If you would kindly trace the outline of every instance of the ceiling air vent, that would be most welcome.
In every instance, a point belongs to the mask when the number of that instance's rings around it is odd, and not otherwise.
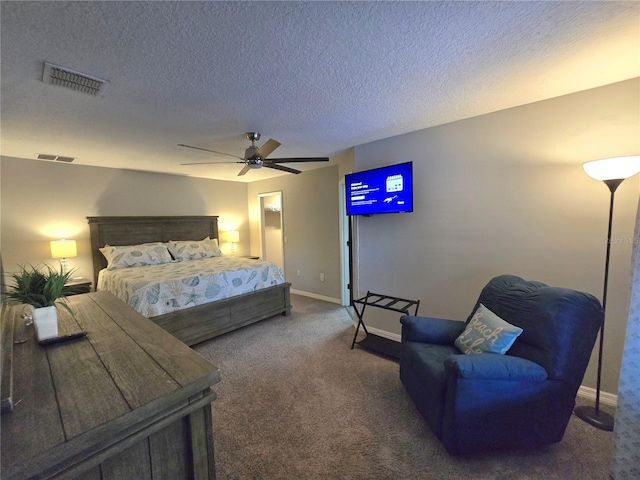
[[[45,62],[43,73],[43,82],[68,88],[93,95],[97,95],[102,93],[107,82],[104,80],[85,74],[68,69],[64,67],[58,66]]]
[[[35,158],[41,160],[48,160],[64,162],[69,163],[73,162],[76,159],[73,157],[63,156],[47,154],[36,154]]]

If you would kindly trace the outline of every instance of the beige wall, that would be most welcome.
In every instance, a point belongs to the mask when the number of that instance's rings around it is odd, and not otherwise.
[[[355,167],[355,147],[353,147],[335,156],[334,159],[338,162],[339,174],[339,178],[344,179],[345,175],[353,172]]]
[[[285,278],[292,283],[292,289],[333,300],[340,300],[340,272],[338,166],[331,166],[303,172],[298,175],[287,175],[250,183],[248,189],[248,201],[251,232],[251,254],[260,255],[260,213],[258,196],[261,194],[282,191],[282,199],[283,231],[287,241],[284,245]],[[324,273],[325,281],[320,281],[320,273]],[[301,273],[298,278],[297,269]]]
[[[357,219],[357,283],[360,296],[368,290],[421,300],[420,314],[465,320],[485,283],[494,275],[508,273],[551,284],[586,291],[602,298],[608,212],[610,192],[604,184],[588,177],[581,168],[584,161],[640,153],[639,79],[629,81],[448,124],[355,147],[356,170],[413,160],[415,179],[414,213],[377,216]],[[631,249],[640,184],[639,174],[620,185],[616,197],[612,252],[605,339],[605,365],[603,369],[603,391],[616,393],[627,314]],[[397,316],[393,320],[373,318],[375,327],[399,334]],[[583,384],[595,388],[595,354]]]
[[[1,182],[1,253],[5,274],[10,274],[20,264],[28,263],[37,264],[42,262],[57,265],[57,261],[50,258],[49,240],[63,238],[77,239],[78,257],[69,260],[70,267],[78,268],[77,274],[92,279],[92,269],[87,216],[112,215],[219,215],[220,230],[239,229],[241,242],[237,247],[238,254],[248,253],[247,184],[170,175],[2,157],[0,166]],[[224,251],[230,246],[222,245]]]

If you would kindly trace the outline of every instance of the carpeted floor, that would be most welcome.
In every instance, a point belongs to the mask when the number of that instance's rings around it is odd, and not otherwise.
[[[194,347],[220,369],[222,379],[215,389],[219,397],[213,404],[216,474],[219,479],[560,479],[607,479],[612,447],[612,433],[598,430],[573,417],[562,442],[542,449],[457,457],[449,456],[422,420],[399,380],[398,363],[359,348],[349,350],[353,334],[352,320],[343,307],[306,297],[292,295],[293,312],[289,317],[277,316]]]

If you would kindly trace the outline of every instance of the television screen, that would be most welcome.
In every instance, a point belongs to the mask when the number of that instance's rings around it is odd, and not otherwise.
[[[387,213],[404,213],[413,211],[413,193],[412,162],[408,162],[345,175],[346,195],[346,210],[348,215],[369,215]]]

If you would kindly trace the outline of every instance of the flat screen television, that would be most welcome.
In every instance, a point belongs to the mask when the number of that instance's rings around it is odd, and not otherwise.
[[[346,195],[346,207],[347,215],[369,215],[389,213],[407,213],[413,211],[413,185],[412,162],[407,162],[345,175]]]

